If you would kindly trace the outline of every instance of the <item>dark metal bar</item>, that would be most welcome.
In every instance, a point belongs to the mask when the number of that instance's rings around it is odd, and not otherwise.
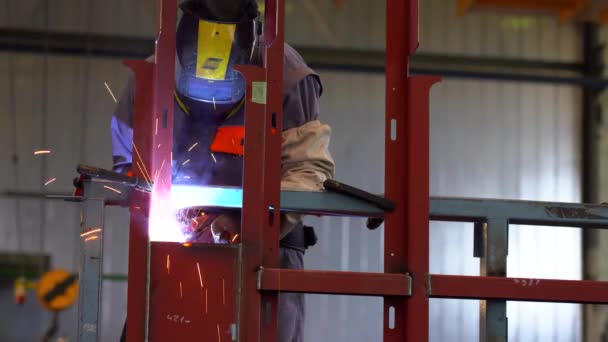
[[[133,187],[139,190],[151,192],[153,184],[149,182],[145,181],[141,178],[131,177],[127,175],[104,169],[92,166],[81,164],[79,164],[77,168],[77,172],[82,175],[107,181]]]
[[[82,206],[82,229],[79,242],[79,265],[78,276],[79,280],[78,323],[78,341],[95,342],[100,340],[101,333],[100,316],[100,307],[102,295],[103,251],[105,205],[103,198],[103,188],[100,184],[90,180],[84,180],[84,194],[86,199]]]
[[[488,276],[505,277],[507,273],[508,238],[508,221],[503,218],[489,218],[484,226],[485,253],[480,262],[480,272],[482,276]]]
[[[154,37],[123,36],[61,32],[52,32],[5,28],[0,30],[0,51],[4,51],[69,55],[84,55],[115,58],[144,58],[151,55],[154,51]],[[493,57],[483,57],[459,55],[447,55],[419,53],[411,57],[411,63],[415,65],[424,64],[447,65],[456,66],[523,69],[535,70],[583,72],[585,66],[580,63],[573,63]],[[370,68],[384,72],[385,54],[383,50],[369,50],[342,48],[333,48],[302,46],[295,47],[308,63],[321,66],[325,68],[355,67],[361,69]]]
[[[446,78],[469,79],[517,82],[544,83],[562,85],[568,85],[577,86],[595,89],[602,89],[608,86],[608,80],[602,79],[583,77],[571,77],[536,74],[513,73],[463,70],[454,70],[438,68],[419,68],[413,67],[410,72],[415,75],[420,74],[435,75],[439,75]]]
[[[411,280],[409,276],[401,274],[370,273],[327,271],[296,270],[278,269],[260,269],[258,273],[258,289],[265,291],[298,292],[322,294],[354,295],[365,296],[409,296],[411,292]]]
[[[555,62],[539,60],[530,60],[501,57],[484,57],[461,55],[448,55],[417,53],[410,58],[411,65],[416,66],[428,64],[450,66],[464,66],[469,67],[473,66],[481,68],[512,69],[527,69],[531,71],[545,70],[548,71],[563,71],[580,73],[583,69],[583,65],[579,63],[573,63]],[[378,50],[369,50],[342,48],[333,48],[302,46],[296,46],[298,51],[308,63],[326,68],[328,67],[335,68],[345,67],[368,68],[375,71],[384,72],[385,60],[385,55],[384,51]]]
[[[608,282],[593,281],[561,280],[520,278],[488,277],[438,275],[429,275],[429,297],[436,298],[483,299],[488,300],[495,299],[500,300],[517,301],[554,302],[608,304]]]
[[[600,190],[601,178],[599,173],[601,168],[600,141],[598,133],[601,128],[603,119],[602,106],[600,102],[601,90],[585,88],[582,93],[582,142],[581,146],[582,166],[581,180],[583,201],[587,203],[597,203],[600,199]],[[597,24],[591,23],[583,23],[582,31],[583,76],[600,78],[604,71],[603,56],[603,46],[600,41],[599,28]],[[595,280],[597,272],[593,271],[594,265],[598,265],[597,248],[603,232],[592,230],[582,231],[583,269],[583,279]],[[593,320],[588,319],[592,308],[586,306],[583,310],[584,325],[583,334],[586,335],[593,328]]]
[[[608,206],[591,204],[548,202],[536,202],[512,200],[447,198],[431,198],[430,204],[431,208],[430,215],[431,220],[469,222],[484,222],[489,218],[507,218],[510,224],[518,224],[597,228],[608,228]]]
[[[508,319],[506,315],[506,300],[480,300],[480,336],[479,341],[482,342],[490,341],[495,342],[503,341],[508,341]]]
[[[154,39],[149,37],[133,37],[92,34],[27,30],[5,28],[0,30],[0,51],[57,55],[82,56],[90,56],[121,59],[126,58],[142,59],[153,54],[154,50]]]
[[[484,254],[480,261],[480,276],[486,276],[505,277],[507,273],[508,233],[508,221],[504,218],[488,218],[486,223],[483,226]],[[508,331],[506,311],[506,301],[502,300],[486,300],[480,302],[480,341],[484,341],[507,342]]]
[[[599,165],[597,161],[598,147],[598,140],[597,136],[602,114],[601,105],[599,101],[600,90],[596,89],[584,89],[583,94],[583,130],[582,135],[583,139],[582,143],[583,169],[582,179],[583,189],[583,201],[587,203],[596,203],[598,199],[598,177]],[[603,57],[602,54],[603,48],[600,42],[599,31],[599,25],[592,23],[585,23],[583,26],[583,74],[586,78],[597,80],[603,75],[604,66],[602,61]]]
[[[558,72],[581,73],[585,70],[585,65],[578,63],[567,63],[506,58],[466,56],[452,56],[432,54],[420,54],[412,57],[411,74],[440,75],[447,78],[457,78],[558,84],[580,86],[594,89],[605,88],[608,84],[608,80],[598,78],[596,74],[583,77],[571,76],[555,76]],[[147,37],[135,37],[74,33],[51,32],[11,29],[0,29],[0,51],[75,56],[91,56],[107,58],[144,58],[153,54],[155,39]],[[349,49],[336,49],[296,46],[296,48],[308,62],[310,66],[319,70],[356,72],[385,73],[384,52]],[[495,72],[494,69],[513,71],[511,72]]]

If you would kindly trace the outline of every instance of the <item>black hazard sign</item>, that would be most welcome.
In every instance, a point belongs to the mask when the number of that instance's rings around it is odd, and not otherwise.
[[[46,273],[40,279],[36,290],[38,298],[42,305],[47,309],[53,311],[58,311],[66,309],[74,303],[78,294],[78,275],[64,270],[57,269]]]

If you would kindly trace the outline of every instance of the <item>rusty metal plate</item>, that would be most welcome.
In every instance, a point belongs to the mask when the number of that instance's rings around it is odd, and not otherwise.
[[[238,256],[239,246],[208,245],[198,244],[187,247],[178,243],[156,242],[151,244],[150,287],[149,341],[213,341],[224,342],[236,340],[236,306],[237,300],[236,295]]]

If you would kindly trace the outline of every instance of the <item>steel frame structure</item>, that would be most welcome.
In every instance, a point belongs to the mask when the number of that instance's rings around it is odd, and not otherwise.
[[[386,135],[385,196],[396,204],[396,211],[385,213],[359,202],[332,194],[299,194],[280,191],[280,135],[273,133],[275,127],[281,127],[283,40],[283,0],[266,0],[264,67],[245,66],[240,68],[247,80],[244,171],[242,198],[242,244],[226,247],[187,248],[178,243],[151,243],[147,228],[155,209],[170,192],[170,169],[162,166],[171,160],[173,111],[173,69],[175,44],[176,0],[160,1],[160,29],[154,63],[139,61],[128,62],[136,74],[134,133],[136,176],[141,179],[154,179],[154,192],[132,191],[129,198],[131,215],[129,253],[127,341],[160,340],[160,336],[171,336],[179,340],[227,338],[240,341],[277,341],[277,301],[279,292],[294,292],[378,296],[384,297],[383,341],[427,341],[429,332],[428,298],[461,298],[482,300],[481,340],[503,341],[507,339],[506,300],[570,302],[608,304],[608,282],[520,279],[506,278],[509,223],[597,228],[608,226],[608,207],[592,205],[471,199],[429,198],[429,90],[438,77],[409,77],[408,60],[417,48],[417,0],[387,0],[386,85]],[[278,251],[279,214],[282,209],[323,214],[362,216],[385,216],[384,273],[367,273],[280,269]],[[190,267],[193,262],[223,276],[221,289],[235,295],[221,301],[216,299],[208,304],[229,324],[215,329],[169,325],[162,316],[175,300],[156,297],[156,303],[150,300],[154,287],[173,292],[169,277],[179,275],[179,297],[194,298],[186,287],[182,290],[182,279],[197,282]],[[429,219],[470,222],[476,225],[475,255],[482,258],[480,277],[429,274]],[[80,340],[98,340],[97,317],[91,310],[98,310],[100,267],[103,230],[99,230],[99,241],[83,245],[84,251],[81,266],[81,309]],[[92,181],[85,184],[84,201],[93,200],[85,209],[96,210],[113,201],[100,200],[99,185]],[[83,223],[83,235],[103,226],[103,216],[92,215],[92,223]],[[197,315],[201,303],[183,303],[189,315]],[[315,195],[334,206],[307,205]],[[185,315],[166,315],[171,324],[184,322]],[[169,268],[169,252],[179,263]],[[200,291],[209,278],[202,279],[199,267]],[[217,289],[218,283],[206,286]],[[207,312],[207,292],[204,306]]]

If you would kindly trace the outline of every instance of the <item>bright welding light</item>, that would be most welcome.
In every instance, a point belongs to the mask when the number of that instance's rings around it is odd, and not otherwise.
[[[152,199],[150,215],[149,235],[151,241],[175,242],[184,243],[188,240],[186,234],[188,230],[184,228],[184,224],[177,219],[177,213],[182,209],[197,207],[241,208],[242,204],[242,189],[238,188],[224,188],[173,184],[169,193],[156,187],[152,194]]]
[[[242,208],[242,188],[232,188],[210,187],[190,185],[173,185],[171,188],[171,202],[174,209],[181,209],[191,207],[213,207],[236,208]]]

